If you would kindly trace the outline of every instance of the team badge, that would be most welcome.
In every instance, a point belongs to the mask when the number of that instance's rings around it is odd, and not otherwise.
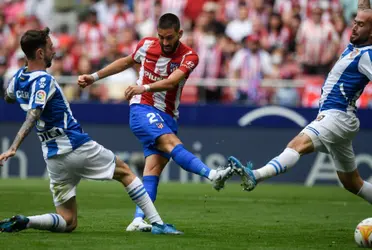
[[[45,88],[46,84],[46,78],[44,77],[42,77],[39,82],[40,89],[41,88]]]
[[[163,123],[156,123],[156,126],[160,129],[162,129],[164,127]]]
[[[170,66],[170,72],[172,72],[176,70],[180,65],[179,63],[172,63],[171,61]]]
[[[359,49],[355,49],[350,55],[350,58],[352,58],[358,54],[359,53]]]
[[[38,104],[44,104],[46,99],[46,92],[43,90],[38,90],[35,95],[35,103]]]
[[[319,115],[316,119],[316,121],[320,121],[326,116],[324,115]]]

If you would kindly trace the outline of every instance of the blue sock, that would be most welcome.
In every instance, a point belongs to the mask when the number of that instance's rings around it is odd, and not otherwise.
[[[183,145],[179,144],[172,150],[171,155],[172,159],[180,166],[185,170],[192,173],[208,178],[211,169],[207,166],[198,158],[194,155],[185,149]]]
[[[153,202],[156,200],[158,184],[159,182],[159,176],[143,176],[143,180],[142,181],[145,188],[145,189]],[[141,217],[144,219],[145,217],[144,213],[141,209],[140,207],[136,206],[136,210],[135,213],[134,218]]]

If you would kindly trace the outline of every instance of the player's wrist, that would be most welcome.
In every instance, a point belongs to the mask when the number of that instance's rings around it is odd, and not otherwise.
[[[151,87],[150,84],[145,84],[147,85],[143,85],[145,93],[146,92],[150,92],[151,91]]]
[[[97,72],[94,73],[90,75],[92,76],[94,82],[99,80],[100,78]]]

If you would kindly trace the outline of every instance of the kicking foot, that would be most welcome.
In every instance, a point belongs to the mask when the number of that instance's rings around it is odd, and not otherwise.
[[[165,234],[178,235],[185,234],[182,232],[177,230],[173,225],[169,224],[164,224],[162,225],[155,223],[153,224],[152,225],[152,231],[151,229],[152,234]]]
[[[225,183],[234,173],[232,167],[228,166],[221,166],[216,169],[216,173],[215,176],[212,181],[213,181],[213,188],[219,191],[224,188],[225,184]]]
[[[242,183],[241,185],[245,191],[251,191],[256,187],[257,183],[257,182],[252,170],[253,166],[252,162],[247,163],[247,166],[243,166],[240,161],[236,158],[232,156],[231,155],[228,159],[229,164],[237,174],[241,177]]]

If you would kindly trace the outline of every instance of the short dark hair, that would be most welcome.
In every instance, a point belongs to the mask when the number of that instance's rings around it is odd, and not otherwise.
[[[163,15],[159,18],[158,25],[157,27],[161,29],[167,29],[174,28],[176,32],[180,30],[180,22],[179,18],[175,15],[171,13],[167,13]]]
[[[22,36],[20,41],[21,47],[27,58],[28,59],[35,59],[36,57],[36,50],[40,48],[46,48],[47,40],[49,36],[50,31],[51,30],[47,27],[42,30],[29,30],[25,32]]]

